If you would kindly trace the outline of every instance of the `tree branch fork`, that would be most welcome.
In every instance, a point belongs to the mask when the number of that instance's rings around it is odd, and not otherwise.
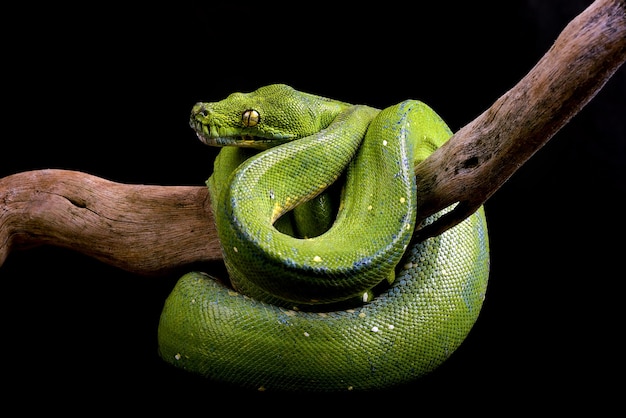
[[[477,209],[559,130],[589,102],[626,60],[626,1],[597,0],[567,25],[548,51],[523,79],[474,120],[455,133],[452,138],[416,168],[419,221],[455,203],[455,208],[437,222],[416,231],[416,238],[423,239],[440,233],[463,220]],[[143,275],[160,275],[192,264],[220,261],[222,256],[205,186],[164,186],[121,184],[77,171],[65,170],[33,170],[0,178],[0,267],[12,251],[28,249],[40,245],[52,245],[71,249],[127,271]]]

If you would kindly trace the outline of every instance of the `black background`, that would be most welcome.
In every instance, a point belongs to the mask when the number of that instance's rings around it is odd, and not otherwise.
[[[413,384],[383,392],[329,396],[261,394],[225,387],[171,368],[157,356],[156,332],[161,306],[178,277],[149,278],[137,276],[63,249],[47,247],[12,253],[0,269],[2,346],[3,403],[59,411],[81,410],[81,399],[98,408],[149,410],[168,405],[204,408],[216,414],[216,403],[226,403],[231,411],[255,410],[274,414],[295,400],[297,412],[329,412],[332,399],[356,413],[369,413],[377,406],[393,411],[397,406],[416,413],[429,405],[436,411],[521,411],[599,408],[618,402],[622,351],[623,318],[621,289],[625,228],[622,205],[626,194],[626,68],[620,68],[595,98],[525,164],[486,204],[491,240],[492,271],[483,313],[462,347],[440,369]],[[482,112],[523,77],[552,44],[564,26],[592,2],[570,0],[531,1],[433,3],[429,4],[361,3],[354,5],[296,3],[279,6],[250,2],[216,5],[209,1],[119,6],[106,2],[87,5],[24,5],[2,12],[3,125],[0,177],[33,169],[54,168],[78,170],[123,183],[167,185],[201,185],[210,174],[215,150],[201,144],[186,123],[195,101],[216,101],[235,91],[249,91],[273,82],[288,83],[297,89],[350,102],[384,107],[412,97],[430,104],[455,132]]]

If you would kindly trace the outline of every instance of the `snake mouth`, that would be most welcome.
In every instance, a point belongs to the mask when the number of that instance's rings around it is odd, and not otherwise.
[[[205,145],[218,147],[233,146],[262,149],[266,149],[283,143],[289,141],[289,138],[263,137],[246,133],[241,133],[241,130],[232,129],[228,130],[220,129],[216,127],[203,124],[201,122],[191,120],[190,124],[199,140]]]
[[[250,148],[266,149],[275,146],[282,142],[275,139],[268,139],[250,135],[232,136],[212,136],[204,135],[199,132],[195,132],[198,138],[205,145],[218,147],[231,146],[236,146]]]

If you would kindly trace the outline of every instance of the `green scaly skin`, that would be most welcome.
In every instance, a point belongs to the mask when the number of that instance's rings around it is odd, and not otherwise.
[[[411,241],[416,215],[414,167],[452,136],[448,127],[434,111],[418,100],[408,100],[382,110],[350,104],[301,92],[284,85],[270,85],[249,93],[235,93],[220,102],[195,104],[189,123],[204,144],[223,147],[215,161],[214,172],[207,182],[231,287],[199,271],[183,275],[166,301],[159,326],[159,350],[162,357],[176,366],[215,380],[253,389],[319,392],[380,389],[409,382],[437,368],[463,341],[480,314],[489,275],[489,244],[483,208],[443,234],[418,243]],[[338,209],[326,203],[338,199]],[[426,219],[429,224],[441,214]],[[321,218],[309,214],[322,212]]]

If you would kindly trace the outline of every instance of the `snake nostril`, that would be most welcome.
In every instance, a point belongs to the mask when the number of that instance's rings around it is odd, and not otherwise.
[[[197,116],[199,115],[203,117],[207,117],[209,115],[209,111],[206,105],[205,104],[200,102],[195,104],[192,109],[192,116]]]

